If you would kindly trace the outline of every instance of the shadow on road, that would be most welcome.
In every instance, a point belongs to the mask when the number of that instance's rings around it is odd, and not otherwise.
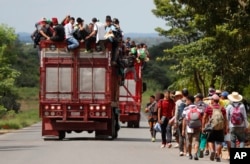
[[[26,146],[22,145],[20,146],[0,146],[0,151],[14,151],[27,150],[36,148],[38,146],[34,146],[30,145],[32,146]]]

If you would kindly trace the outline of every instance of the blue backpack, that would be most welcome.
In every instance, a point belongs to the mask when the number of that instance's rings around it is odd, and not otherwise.
[[[178,112],[177,119],[180,125],[182,122],[183,118],[182,114],[184,109],[186,106],[185,101],[182,100],[182,102],[178,107]]]

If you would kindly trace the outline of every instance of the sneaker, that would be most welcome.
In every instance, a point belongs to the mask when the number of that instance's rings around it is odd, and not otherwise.
[[[206,150],[205,152],[205,156],[208,156],[209,154],[209,150]]]
[[[221,162],[221,161],[220,157],[216,157],[216,162]]]
[[[173,147],[175,148],[179,148],[179,144],[178,143]]]
[[[210,160],[213,161],[214,161],[215,156],[215,152],[211,152],[210,156]]]
[[[155,138],[154,137],[150,140],[153,142],[155,142]]]
[[[194,160],[199,160],[198,155],[196,153],[194,156]]]
[[[192,160],[193,157],[191,153],[189,156],[190,161],[191,160]]]
[[[186,153],[187,158],[189,155],[189,153]]]
[[[199,158],[203,158],[204,156],[204,152],[205,151],[201,150],[200,149]]]
[[[181,152],[180,151],[179,156],[184,156],[184,154],[185,153]]]
[[[169,142],[167,145],[168,148],[171,148],[172,146],[171,142],[170,144]]]
[[[162,143],[161,148],[165,148],[166,146],[167,145],[163,144]]]

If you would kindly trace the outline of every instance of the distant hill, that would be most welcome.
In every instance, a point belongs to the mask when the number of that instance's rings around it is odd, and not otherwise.
[[[32,43],[32,40],[30,36],[32,35],[29,33],[23,32],[19,32],[21,33],[17,33],[18,37],[21,42],[28,43]]]
[[[148,47],[150,47],[154,45],[157,45],[163,42],[170,42],[170,40],[168,38],[160,36],[156,33],[125,33],[124,38],[125,38],[129,37],[137,43],[144,43],[148,45]],[[21,42],[28,43],[32,43],[32,41],[30,35],[32,34],[24,32],[19,32],[21,33],[17,33],[18,37]]]

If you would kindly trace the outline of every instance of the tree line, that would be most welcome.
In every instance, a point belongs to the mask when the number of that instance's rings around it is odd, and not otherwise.
[[[155,16],[164,20],[170,28],[166,29],[158,27],[155,29],[160,35],[168,37],[174,42],[174,46],[170,48],[166,47],[164,51],[164,55],[157,58],[158,61],[165,62],[173,61],[169,69],[175,72],[178,77],[171,86],[175,88],[186,86],[193,88],[197,92],[207,94],[208,86],[214,86],[219,89],[223,90],[245,92],[250,85],[250,62],[249,58],[250,44],[250,9],[249,0],[222,0],[218,1],[210,0],[154,0],[155,7],[152,11]]]

